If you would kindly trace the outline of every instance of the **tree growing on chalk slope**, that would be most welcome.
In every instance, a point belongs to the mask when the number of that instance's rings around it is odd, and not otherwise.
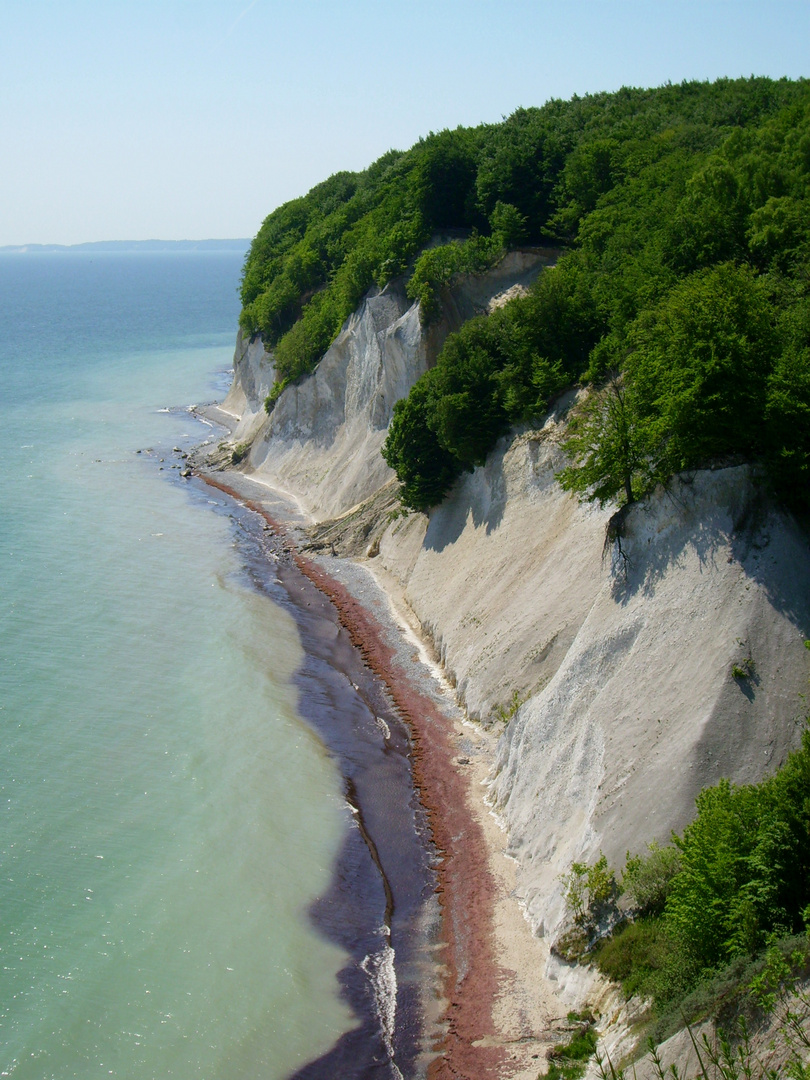
[[[409,396],[397,402],[382,453],[387,464],[395,470],[402,485],[400,497],[404,506],[414,510],[425,511],[442,500],[461,469],[460,463],[441,446],[435,432],[428,426],[424,399],[430,392],[426,383],[418,383]]]
[[[655,308],[640,315],[627,337],[631,352],[625,365],[640,423],[644,426],[653,459],[653,475],[662,478],[727,455],[757,456],[763,448],[763,431],[768,379],[773,364],[776,343],[774,332],[775,314],[764,286],[749,267],[726,263],[685,277]]]
[[[749,268],[728,263],[693,273],[673,288],[657,306],[640,314],[627,332],[628,355],[622,377],[614,375],[601,390],[593,391],[574,416],[566,448],[573,461],[559,476],[562,486],[603,503],[615,498],[628,504],[675,473],[732,456],[749,459],[763,453],[769,375],[773,367],[775,347],[775,313],[763,285]]]
[[[603,389],[591,393],[579,407],[571,421],[565,447],[572,460],[571,464],[557,476],[562,486],[602,505],[619,497],[626,505],[634,502],[649,486],[649,455],[644,433],[631,397],[621,378],[614,375]]]
[[[628,857],[620,887],[633,905],[632,922],[621,925],[596,950],[595,961],[607,976],[622,982],[626,994],[651,998],[659,1036],[666,1037],[688,1020],[703,1019],[711,1010],[732,1005],[748,989],[762,1005],[762,992],[768,989],[767,963],[798,951],[798,970],[806,974],[810,951],[807,929],[810,924],[810,730],[805,728],[800,746],[774,774],[755,785],[735,785],[724,779],[699,793],[694,820],[666,847],[650,844],[645,853]]]

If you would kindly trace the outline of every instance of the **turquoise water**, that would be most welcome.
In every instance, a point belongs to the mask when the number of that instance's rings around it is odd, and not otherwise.
[[[290,616],[248,587],[229,523],[171,469],[173,447],[200,441],[208,432],[182,407],[218,396],[232,353],[239,255],[0,256],[0,442],[3,466],[0,551],[0,1076],[27,1078],[281,1078],[322,1052],[353,1023],[334,981],[345,955],[311,931],[305,908],[326,887],[347,825],[338,772],[313,733],[299,721],[291,679],[302,653]]]

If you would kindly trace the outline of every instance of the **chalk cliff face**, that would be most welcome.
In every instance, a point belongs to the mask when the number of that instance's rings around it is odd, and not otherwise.
[[[220,408],[238,420],[234,433],[235,440],[239,442],[252,440],[258,432],[266,419],[264,402],[272,387],[275,376],[275,370],[271,358],[266,352],[260,338],[245,341],[240,329],[237,338],[234,360],[234,378],[230,389]]]
[[[433,362],[448,333],[475,314],[486,310],[489,303],[511,286],[528,284],[555,258],[553,251],[512,252],[487,275],[466,278],[446,293],[443,318],[426,333],[420,325],[418,305],[409,302],[401,285],[390,285],[381,293],[368,295],[321,360],[315,373],[282,392],[269,419],[261,410],[271,384],[272,360],[257,340],[245,349],[240,339],[237,344],[234,385],[222,407],[242,417],[234,438],[253,438],[247,469],[295,495],[304,509],[318,519],[337,516],[368,497],[394,475],[380,455],[394,405]]]
[[[365,498],[389,479],[391,474],[380,454],[393,406],[425,369],[425,347],[420,331],[418,315],[401,290],[390,289],[380,295],[367,297],[322,359],[316,373],[284,391],[251,450],[249,465],[270,481],[292,492],[308,512],[319,518],[338,515]]]
[[[553,934],[563,916],[559,876],[574,859],[592,860],[602,851],[620,868],[627,849],[640,850],[652,838],[665,841],[692,818],[696,793],[723,775],[737,782],[755,781],[775,769],[798,739],[810,672],[810,552],[805,534],[762,497],[756,479],[745,466],[684,476],[628,513],[621,542],[603,547],[610,510],[580,504],[553,479],[563,464],[560,438],[570,394],[540,428],[517,431],[501,441],[484,466],[461,478],[443,504],[430,513],[377,521],[378,565],[394,580],[433,643],[469,715],[502,731],[490,793],[508,828],[510,848],[520,863],[520,890],[534,930]],[[486,277],[462,282],[444,297],[445,318],[427,334],[419,325],[418,311],[397,288],[367,297],[311,376],[283,393],[269,419],[261,411],[273,363],[257,343],[237,348],[235,381],[224,407],[241,416],[235,437],[254,439],[245,471],[291,492],[315,519],[338,516],[377,492],[392,476],[379,454],[394,403],[432,362],[447,333],[510,288],[537,275],[548,256],[514,256]]]
[[[804,640],[810,629],[810,555],[806,537],[781,513],[764,505],[748,468],[691,474],[631,511],[619,551],[615,543],[601,557],[609,512],[579,505],[553,480],[563,463],[558,443],[559,419],[550,417],[543,429],[504,440],[484,466],[461,480],[441,508],[387,528],[379,556],[402,581],[408,602],[435,643],[470,715],[504,726],[490,793],[508,828],[511,851],[519,861],[522,896],[534,930],[553,933],[564,914],[559,877],[575,859],[594,861],[603,850],[612,866],[622,867],[626,850],[639,851],[653,838],[664,842],[692,818],[697,793],[724,775],[739,783],[754,781],[776,768],[798,740],[810,670]],[[749,658],[754,666],[749,679],[732,676]]]

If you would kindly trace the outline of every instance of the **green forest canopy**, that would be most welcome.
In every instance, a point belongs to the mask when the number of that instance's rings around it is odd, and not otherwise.
[[[587,381],[595,390],[575,421],[564,484],[588,497],[634,499],[674,472],[721,459],[765,461],[782,496],[808,511],[810,502],[810,82],[754,78],[617,91],[517,111],[503,123],[431,134],[406,152],[391,151],[363,173],[340,173],[268,216],[253,243],[243,271],[241,327],[274,349],[280,388],[313,368],[365,292],[403,274],[426,322],[436,315],[440,290],[459,271],[480,272],[510,247],[552,243],[565,249],[554,271],[542,274],[529,295],[468,323],[448,339],[437,361],[396,408],[383,455],[400,477],[404,505],[423,510],[440,501],[460,472],[483,462],[497,439],[515,422],[540,417],[561,389]],[[455,237],[441,246],[424,247],[436,234]]]

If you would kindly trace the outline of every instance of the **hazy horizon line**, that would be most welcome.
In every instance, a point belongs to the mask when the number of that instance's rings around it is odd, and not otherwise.
[[[238,250],[247,249],[251,243],[251,238],[245,237],[209,238],[198,239],[166,240],[155,238],[143,240],[109,240],[89,241],[72,244],[46,243],[36,242],[17,244],[0,245],[0,253],[17,253],[22,254],[34,252],[51,251],[103,250],[142,249],[164,250],[171,249],[198,249],[204,246],[210,250]]]

